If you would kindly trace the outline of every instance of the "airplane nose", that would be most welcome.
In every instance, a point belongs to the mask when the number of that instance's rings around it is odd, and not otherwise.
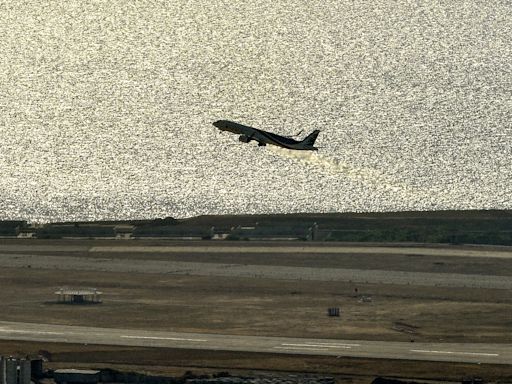
[[[221,120],[217,120],[219,121],[216,121],[212,123],[216,128],[221,129],[225,126],[223,125]]]

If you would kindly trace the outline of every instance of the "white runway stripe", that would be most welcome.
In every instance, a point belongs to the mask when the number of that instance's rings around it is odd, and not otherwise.
[[[316,348],[310,347],[312,348],[300,347],[295,347],[291,346],[287,347],[283,346],[274,346],[275,349],[279,349],[286,350],[295,351],[299,350],[306,351],[328,351],[328,349],[324,348]]]
[[[133,339],[137,339],[158,340],[165,340],[180,341],[201,342],[206,342],[209,340],[203,339],[190,339],[186,338],[166,337],[162,337],[142,336],[136,336],[122,335],[121,338]]]
[[[346,345],[340,344],[333,344],[313,343],[306,343],[302,344],[288,343],[283,343],[282,346],[286,346],[307,347],[312,347],[333,348],[340,348],[349,349],[353,347],[354,346],[359,346],[355,344],[349,345],[351,344],[344,344]]]
[[[46,335],[64,335],[65,333],[60,332],[40,331],[36,331],[18,330],[14,330],[0,329],[0,332],[7,333],[29,334]]]
[[[482,356],[499,356],[499,354],[495,353],[490,353],[472,352],[452,351],[447,351],[427,350],[411,350],[411,352],[423,353],[442,354],[452,354],[461,355]]]

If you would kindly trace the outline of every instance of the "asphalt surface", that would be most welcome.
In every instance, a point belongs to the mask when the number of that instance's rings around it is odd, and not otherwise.
[[[512,364],[512,345],[508,344],[423,343],[324,339],[246,336],[232,335],[152,331],[85,327],[27,323],[0,322],[0,340],[15,340],[80,344],[90,344],[147,347],[235,351],[309,355],[317,355],[415,360],[479,363]]]
[[[375,246],[325,245],[325,243],[305,243],[301,245],[284,245],[280,243],[269,245],[261,245],[256,242],[249,244],[230,244],[216,243],[209,245],[198,245],[196,241],[185,246],[182,241],[172,245],[160,246],[136,245],[139,243],[131,243],[127,245],[93,245],[72,245],[68,244],[58,245],[46,245],[39,243],[0,244],[0,252],[24,252],[29,253],[33,251],[42,252],[79,252],[102,253],[220,253],[270,253],[275,254],[279,253],[302,254],[349,254],[402,255],[433,256],[468,257],[478,257],[508,259],[512,259],[512,247],[503,247],[499,250],[476,246],[464,249],[451,247],[399,246]]]
[[[344,268],[326,268],[287,266],[278,266],[196,262],[172,261],[144,259],[133,259],[128,262],[122,259],[110,258],[98,258],[0,253],[0,267],[30,268],[41,269],[139,273],[228,277],[262,278],[288,280],[334,281],[362,283],[412,285],[444,287],[488,288],[501,289],[512,289],[512,279],[504,276],[421,272],[352,269]]]
[[[151,253],[267,253],[298,253],[383,254],[405,254],[465,257],[512,258],[512,252],[474,249],[457,249],[409,247],[377,247],[243,246],[133,246],[109,246],[21,244],[17,245],[1,244],[0,249],[0,267],[41,269],[183,275],[259,278],[294,280],[339,281],[349,282],[454,287],[512,289],[512,279],[506,276],[367,269],[329,268],[276,265],[258,265],[227,263],[197,262],[151,259]],[[7,322],[0,321],[0,339],[66,343],[216,350],[377,358],[504,364],[512,364],[512,344],[454,343],[425,343],[270,337],[166,332]],[[122,252],[140,253],[140,257],[127,260],[122,258]]]
[[[317,254],[372,254],[387,255],[391,254],[429,256],[477,257],[505,258],[507,259],[512,258],[512,251],[503,249],[499,251],[482,249],[461,249],[439,248],[413,247],[389,247],[385,246],[381,247],[371,246],[331,246],[327,245],[317,246],[313,245],[299,246],[281,246],[277,245],[269,246],[249,246],[245,245],[241,246],[234,245],[226,246],[155,246],[150,247],[144,246],[95,246],[90,248],[89,252],[129,252],[133,253],[137,252],[142,253],[146,252],[163,253],[264,253]]]

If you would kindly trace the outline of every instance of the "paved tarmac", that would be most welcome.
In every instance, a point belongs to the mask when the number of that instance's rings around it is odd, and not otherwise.
[[[145,273],[229,277],[261,278],[291,280],[336,281],[360,283],[410,285],[445,287],[486,288],[501,289],[512,289],[512,279],[504,276],[447,273],[414,272],[404,271],[372,270],[337,268],[327,268],[236,264],[153,260],[143,258],[130,260],[128,264],[124,259],[108,258],[96,258],[40,255],[10,254],[0,254],[0,267],[7,267],[60,270],[94,271],[136,273]]]
[[[149,347],[192,349],[256,352],[289,354],[376,358],[477,363],[512,364],[512,344],[425,343],[322,339],[247,336],[135,330],[85,327],[28,323],[0,322],[0,340],[15,340],[80,344],[90,344]]]
[[[512,251],[508,247],[498,251],[480,248],[472,249],[462,249],[427,247],[357,246],[333,246],[322,244],[317,246],[313,243],[302,246],[292,245],[274,245],[270,246],[252,245],[234,245],[224,246],[220,245],[210,246],[199,246],[197,245],[181,246],[176,245],[170,246],[95,246],[90,248],[89,252],[95,252],[112,253],[116,252],[145,253],[151,252],[156,253],[279,253],[302,254],[369,254],[388,255],[390,254],[399,255],[437,256],[470,257],[503,258],[508,259],[512,258]]]
[[[481,246],[475,246],[459,248],[451,246],[373,246],[351,245],[329,245],[333,243],[304,243],[300,245],[287,245],[277,242],[270,245],[263,245],[257,242],[249,243],[242,242],[228,245],[222,242],[205,245],[194,242],[185,243],[177,242],[171,245],[138,245],[139,242],[126,245],[123,241],[118,245],[93,245],[98,243],[72,245],[68,244],[54,245],[46,245],[39,242],[30,244],[25,242],[16,244],[0,244],[0,252],[15,252],[28,253],[32,251],[43,252],[78,252],[101,253],[208,253],[212,254],[219,253],[265,253],[277,254],[281,253],[300,254],[359,254],[392,255],[439,256],[512,259],[512,247],[495,247],[491,249]]]

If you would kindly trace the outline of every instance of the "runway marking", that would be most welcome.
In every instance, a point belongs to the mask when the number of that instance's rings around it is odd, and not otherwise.
[[[272,348],[276,349],[280,349],[293,351],[297,350],[308,351],[329,351],[328,349],[322,348],[314,348],[298,347],[288,346],[290,347],[280,346],[275,346]]]
[[[288,343],[283,343],[282,346],[287,346],[308,347],[312,347],[333,348],[340,348],[349,349],[353,347],[354,346],[361,346],[358,344],[339,344],[319,343],[306,343],[302,344]]]
[[[66,333],[60,332],[40,331],[36,331],[18,330],[14,330],[0,329],[0,332],[9,333],[31,334],[38,334],[57,335],[63,335]]]
[[[495,353],[488,353],[470,352],[466,352],[446,351],[426,350],[409,350],[412,352],[423,353],[444,354],[457,354],[462,355],[483,356],[499,356],[499,354]]]
[[[306,343],[313,344],[311,343],[322,345],[344,346],[361,346],[361,344],[349,343],[331,342],[308,342]]]
[[[122,335],[121,338],[136,339],[142,339],[163,340],[181,341],[200,342],[206,342],[209,340],[205,339],[192,339],[186,338],[166,337],[162,337],[142,336],[130,336]]]

